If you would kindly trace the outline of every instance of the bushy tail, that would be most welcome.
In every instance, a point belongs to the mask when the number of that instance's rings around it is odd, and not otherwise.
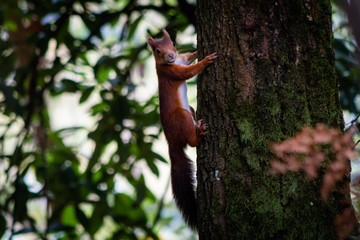
[[[197,208],[195,195],[195,191],[193,169],[191,161],[186,155],[183,148],[175,146],[177,147],[170,147],[169,151],[171,162],[171,176],[173,195],[176,203],[178,207],[181,212],[186,223],[195,231],[197,227]]]

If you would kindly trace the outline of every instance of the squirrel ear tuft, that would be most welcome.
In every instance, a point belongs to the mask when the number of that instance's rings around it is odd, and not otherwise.
[[[154,44],[154,40],[148,33],[147,40],[147,41],[150,47],[153,48]]]
[[[169,38],[170,40],[170,35],[168,33],[164,28],[162,31],[164,35],[165,38]]]

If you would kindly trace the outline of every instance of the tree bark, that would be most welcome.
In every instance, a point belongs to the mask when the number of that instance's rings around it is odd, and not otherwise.
[[[336,191],[327,203],[321,200],[319,192],[321,180],[310,182],[306,180],[303,173],[292,173],[274,176],[269,173],[270,161],[274,158],[268,146],[269,142],[277,142],[293,136],[304,125],[314,125],[320,122],[339,129],[343,129],[343,123],[334,66],[334,56],[330,0],[319,1],[267,0],[240,1],[236,0],[197,0],[197,24],[199,59],[216,51],[219,56],[215,64],[207,68],[198,78],[198,115],[208,126],[208,133],[198,148],[197,171],[198,184],[197,189],[199,237],[205,239],[337,239],[333,227],[334,218],[342,209],[344,195]]]

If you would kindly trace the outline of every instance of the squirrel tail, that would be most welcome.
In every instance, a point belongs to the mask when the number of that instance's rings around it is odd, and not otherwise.
[[[179,146],[175,146],[173,147],[169,147],[169,152],[171,163],[171,178],[173,194],[176,203],[185,221],[193,230],[197,230],[197,209],[195,191],[194,181],[195,183],[193,167],[191,161],[185,153],[183,148]]]

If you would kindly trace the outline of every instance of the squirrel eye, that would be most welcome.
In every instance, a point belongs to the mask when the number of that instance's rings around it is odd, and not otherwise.
[[[157,54],[160,54],[162,52],[158,49],[156,49]]]

